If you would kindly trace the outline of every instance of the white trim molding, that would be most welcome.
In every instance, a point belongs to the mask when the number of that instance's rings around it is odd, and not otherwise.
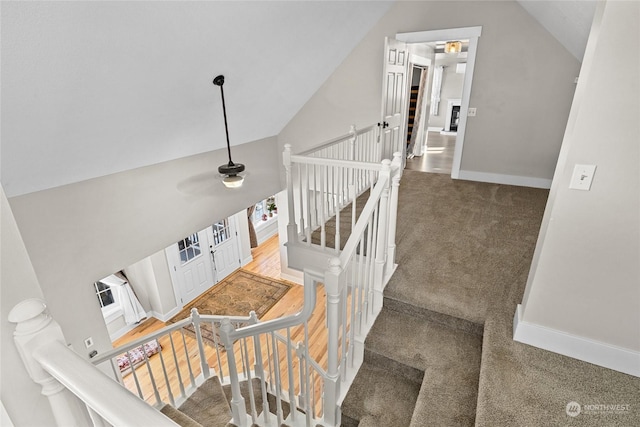
[[[550,189],[552,181],[551,179],[513,175],[491,173],[465,170],[460,170],[459,172],[458,179],[472,181],[492,183],[517,186],[546,189]]]
[[[172,318],[176,315],[181,311],[183,307],[179,306],[176,306],[168,312],[166,314],[162,314],[156,311],[151,312],[152,316],[158,319],[163,322],[166,322]]]
[[[468,39],[469,43],[467,54],[467,63],[461,98],[460,119],[457,131],[453,157],[451,176],[454,180],[460,178],[462,157],[467,120],[467,115],[473,80],[473,76],[479,39],[482,33],[482,26],[476,26],[472,27],[467,27],[436,30],[401,33],[396,34],[396,39],[408,43],[417,43],[432,42],[446,40],[455,40]]]
[[[535,324],[522,320],[522,307],[519,303],[514,314],[513,333],[513,339],[516,341],[600,366],[640,378],[640,352],[635,351],[615,346]]]

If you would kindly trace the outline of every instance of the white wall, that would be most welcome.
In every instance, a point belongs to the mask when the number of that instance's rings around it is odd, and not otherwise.
[[[640,189],[639,158],[640,118],[640,53],[636,46],[631,49],[629,44],[640,39],[640,3],[609,1],[596,14],[596,21],[588,43],[582,70],[539,238],[522,307],[522,321],[597,342],[638,352],[640,348]],[[598,165],[590,192],[568,189],[574,164]],[[585,354],[571,354],[579,358]]]
[[[156,287],[154,290],[154,303],[153,307],[154,315],[162,319],[169,319],[178,309],[177,302],[166,255],[164,249],[153,254],[149,257],[151,262],[155,277],[156,283]]]
[[[578,74],[580,63],[515,1],[424,1],[420,2],[396,2],[316,93],[278,135],[280,149],[287,143],[292,144],[294,152],[300,152],[332,137],[346,133],[351,123],[363,127],[379,121],[382,80],[382,53],[385,35],[394,37],[396,33],[477,26],[482,26],[482,35],[479,40],[470,105],[477,108],[478,116],[468,120],[461,170],[517,176],[551,179],[555,166],[575,86],[573,81]]]
[[[5,196],[4,189],[0,186],[0,224],[2,232],[0,234],[0,300],[1,325],[0,338],[0,398],[14,424],[18,426],[43,426],[52,424],[53,416],[47,398],[41,394],[41,387],[31,380],[16,349],[13,339],[15,324],[8,322],[8,314],[15,305],[28,298],[44,298],[43,294],[9,205]]]
[[[229,216],[245,208],[248,201],[264,198],[280,190],[279,175],[280,162],[276,150],[276,138],[267,139],[233,147],[233,158],[246,164],[248,176],[243,187],[237,190],[227,189],[222,185],[217,173],[217,166],[226,162],[226,150],[220,150],[16,197],[9,199],[43,292],[54,317],[60,323],[67,338],[81,354],[85,354],[83,340],[90,335],[94,338],[95,347],[100,353],[112,347],[91,283],[98,279],[119,270],[161,250],[184,236],[208,226],[215,220]]]
[[[247,212],[245,208],[234,215],[237,226],[238,238],[239,249],[240,255],[241,265],[245,265],[253,259],[251,251],[251,247],[249,233]]]

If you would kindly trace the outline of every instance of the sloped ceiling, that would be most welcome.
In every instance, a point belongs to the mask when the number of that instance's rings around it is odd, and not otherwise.
[[[2,2],[1,181],[6,193],[10,197],[225,147],[224,129],[219,88],[211,84],[214,75],[226,75],[225,92],[231,144],[237,145],[277,134],[388,9],[393,2],[319,1],[277,2],[273,1],[149,2]]]
[[[1,181],[8,198],[40,190],[222,148],[225,142],[219,89],[210,82],[217,73],[226,75],[225,89],[231,144],[236,145],[279,134],[281,130],[394,2],[388,1],[260,1],[88,2],[1,2],[1,20]],[[582,59],[596,4],[593,0],[517,1],[577,58]]]
[[[531,15],[548,31],[575,57],[582,62],[594,15],[597,2],[596,0],[557,0],[553,1],[539,0],[517,0],[527,12]]]

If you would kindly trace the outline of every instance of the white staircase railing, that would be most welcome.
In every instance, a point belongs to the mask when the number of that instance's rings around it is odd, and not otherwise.
[[[59,425],[85,424],[90,417],[94,425],[176,425],[156,410],[167,403],[177,407],[205,380],[215,374],[232,390],[230,422],[239,427],[252,425],[339,426],[341,422],[340,405],[364,358],[364,340],[382,306],[384,287],[395,268],[395,230],[399,183],[402,170],[401,153],[395,153],[393,160],[375,161],[380,154],[375,125],[360,132],[355,131],[302,155],[292,155],[290,146],[286,146],[284,154],[289,205],[288,244],[289,263],[304,271],[304,305],[300,313],[261,323],[252,311],[248,317],[205,316],[193,309],[190,317],[94,358],[93,364],[109,362],[116,378],[125,383],[115,360],[124,354],[131,368],[127,386],[133,395],[64,346],[63,337],[54,345],[32,349],[37,341],[31,337],[23,343],[16,337],[16,342],[25,360],[62,384],[59,391],[76,394],[88,409],[83,412],[73,400],[51,400],[53,408],[64,415],[56,418]],[[326,339],[309,336],[309,320],[316,306],[316,294],[322,291],[326,294],[326,309],[323,327]],[[13,315],[17,332],[51,319],[42,312],[20,309],[15,311],[30,314]],[[142,363],[136,367],[131,353],[153,339],[166,349],[152,359],[144,352]],[[83,364],[82,374],[91,379],[91,385],[80,385],[75,362]],[[311,355],[311,347],[326,348],[325,356],[315,360]],[[95,391],[109,389],[110,399],[97,399]],[[127,402],[127,410],[113,408],[112,399]],[[192,327],[195,338],[185,335],[184,327]],[[342,220],[339,213],[350,210],[349,218]],[[327,234],[327,223],[331,222],[335,230]],[[366,202],[357,198],[368,191]],[[207,344],[203,339],[204,330],[209,334]]]
[[[145,425],[166,426],[178,425],[154,408],[134,396],[68,347],[60,327],[47,313],[45,303],[37,299],[28,299],[15,306],[9,314],[9,321],[17,324],[14,334],[14,339],[20,355],[31,378],[42,387],[42,394],[48,397],[55,420],[57,426],[82,426],[86,425],[103,426]]]
[[[192,309],[189,317],[96,357],[91,361],[95,366],[108,361],[116,378],[129,389],[137,394],[139,398],[159,408],[168,403],[175,407],[180,406],[196,388],[212,375],[212,371],[222,379],[229,374],[229,369],[225,362],[224,348],[218,333],[223,322],[229,322],[236,327],[257,322],[257,318],[253,312],[248,316],[234,316],[200,315],[196,309]],[[150,342],[155,342],[157,346],[166,351],[158,351],[158,358],[151,359],[146,352],[136,351]],[[125,383],[116,359],[123,357],[128,360],[130,372]],[[137,367],[132,355],[133,351],[144,358]],[[209,341],[212,345],[205,346],[203,337],[205,333],[210,335]],[[193,336],[186,334],[185,326],[191,329]],[[142,384],[149,384],[152,386],[142,388]],[[195,338],[195,345],[189,345]],[[213,359],[213,366],[207,361]]]

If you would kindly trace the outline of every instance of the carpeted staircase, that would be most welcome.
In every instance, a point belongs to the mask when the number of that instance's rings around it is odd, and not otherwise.
[[[640,379],[513,341],[512,323],[516,305],[521,302],[548,194],[546,190],[482,183],[451,180],[449,176],[405,170],[400,187],[397,234],[397,269],[386,288],[383,309],[366,339],[364,363],[342,405],[343,425],[364,427],[479,426],[495,427],[557,425],[580,426],[623,426],[640,425]],[[573,418],[565,414],[566,405],[571,402],[628,404],[633,410],[620,414],[586,414]]]
[[[364,361],[342,405],[342,425],[363,427],[482,426],[640,426],[640,379],[512,341],[512,323],[516,305],[521,302],[548,192],[537,189],[452,180],[448,176],[405,170],[399,193],[396,260],[398,267],[386,288],[383,308],[366,340]],[[197,424],[179,423],[184,426],[225,426],[230,417],[228,403],[216,377],[203,391],[199,390],[179,408]],[[585,403],[630,405],[631,410],[621,414],[585,414],[573,419],[565,413],[566,404],[572,401]],[[212,415],[212,401],[219,401],[219,411]],[[349,233],[345,230],[341,235],[341,241]],[[349,227],[347,218],[340,226]]]

